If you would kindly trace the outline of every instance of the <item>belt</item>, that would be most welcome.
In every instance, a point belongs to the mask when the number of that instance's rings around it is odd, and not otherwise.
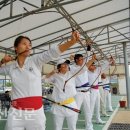
[[[77,92],[84,92],[82,93],[88,92],[91,90],[89,89],[87,90],[80,90]]]
[[[61,105],[66,105],[71,103],[75,101],[76,100],[72,97],[69,98],[59,103]]]
[[[98,82],[98,85],[102,85],[102,82]]]
[[[16,99],[11,101],[11,103],[12,107],[13,107],[20,110],[36,110],[41,108],[43,104],[42,99],[42,97],[40,96],[37,96],[33,97],[29,97]]]
[[[110,86],[108,85],[102,87],[105,88],[103,89],[108,88],[110,89]]]
[[[79,88],[90,87],[89,82],[86,83],[80,86],[76,86],[76,88]]]
[[[91,87],[94,89],[98,89],[100,87],[97,85]]]
[[[79,91],[84,93],[89,91],[89,89],[87,90],[83,90]]]

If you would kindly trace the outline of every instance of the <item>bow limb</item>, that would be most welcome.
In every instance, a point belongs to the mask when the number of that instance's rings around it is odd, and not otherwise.
[[[87,60],[88,61],[88,54],[86,49],[80,39],[79,41],[80,45],[84,48],[85,51],[87,56],[86,55],[87,58],[84,59],[86,59],[83,65],[80,69],[81,70],[79,70],[73,75],[68,79],[66,80],[64,84],[63,91],[65,91],[65,87],[68,81],[74,77],[79,73],[80,73],[82,69],[83,69],[86,64]]]
[[[61,105],[61,104],[50,99],[46,98],[43,96],[42,98],[46,100],[51,102],[60,106],[62,106],[71,110],[78,113],[80,113],[82,112],[78,109],[70,107],[66,105]]]

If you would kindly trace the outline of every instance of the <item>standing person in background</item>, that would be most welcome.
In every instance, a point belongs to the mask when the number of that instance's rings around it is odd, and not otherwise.
[[[102,73],[101,77],[102,79],[102,83],[104,84],[103,88],[104,92],[103,98],[104,100],[103,101],[105,105],[105,111],[107,111],[106,109],[108,104],[108,111],[110,112],[114,111],[113,110],[111,100],[111,89],[109,83],[110,85],[109,80],[105,73]]]
[[[7,110],[8,111],[10,107],[11,99],[10,95],[10,91],[5,91],[5,106]]]
[[[96,64],[94,63],[90,65],[88,69],[89,69],[88,74],[88,80],[90,84],[91,86],[92,84],[91,89],[90,100],[91,102],[90,107],[91,105],[92,116],[94,113],[94,107],[96,110],[96,123],[101,124],[107,123],[106,122],[101,120],[100,115],[100,98],[99,87],[98,83],[99,79],[99,75],[100,76],[102,71],[106,70],[106,68],[109,68],[110,64],[112,64],[114,62],[112,58],[110,58],[110,60],[105,62],[105,64],[101,66],[99,64],[96,68]]]
[[[101,113],[103,117],[108,117],[111,116],[107,114],[104,102],[104,92],[103,85],[101,77],[101,74],[100,74],[98,83],[99,87],[100,97],[100,107]]]
[[[60,103],[61,105],[65,105],[72,108],[78,109],[77,106],[76,102],[74,98],[74,97],[76,94],[75,81],[75,77],[72,78],[65,84],[66,81],[71,77],[72,77],[73,73],[72,74],[69,70],[68,60],[62,59],[60,59],[57,64],[57,68],[58,72],[56,73],[52,72],[46,75],[46,78],[44,78],[45,82],[50,82],[54,84],[54,86],[52,94],[52,99],[56,102]],[[53,112],[54,126],[54,130],[62,130],[64,120],[66,117],[68,128],[70,130],[76,130],[77,114],[77,113],[69,109],[59,105],[55,104],[53,104],[51,110],[52,114]],[[65,86],[65,91],[63,91],[64,87],[64,84]]]
[[[32,46],[31,41],[28,37],[22,36],[17,37],[14,43],[14,47],[17,57],[16,61],[8,65],[7,65],[0,67],[0,74],[10,75],[13,85],[11,93],[11,96],[12,104],[9,110],[6,126],[6,130],[45,130],[45,126],[46,118],[44,114],[42,100],[41,73],[43,64],[48,62],[59,57],[61,53],[65,51],[79,40],[79,33],[75,31],[75,32],[72,33],[72,38],[68,41],[58,46],[54,47],[47,51],[40,54],[34,55],[30,57],[29,57],[31,52]],[[1,60],[0,65],[1,65],[10,61],[12,61],[12,57],[6,56]]]
[[[101,124],[107,123],[106,122],[101,120],[100,115],[100,96],[98,83],[98,79],[100,75],[101,71],[101,67],[96,67],[95,63],[93,63],[89,68],[88,74],[88,78],[90,85],[92,85],[90,96],[90,103],[91,101],[90,106],[92,112],[92,116],[93,118],[94,110],[95,108],[96,110],[96,123]]]
[[[91,60],[90,60],[86,62],[85,61],[82,54],[75,54],[74,58],[75,64],[75,65],[70,66],[70,70],[74,72],[75,73],[79,72],[79,73],[76,77],[75,81],[76,83],[76,87],[77,93],[75,97],[78,108],[79,110],[81,107],[82,104],[83,106],[83,107],[85,118],[85,130],[93,130],[92,117],[92,115],[90,107],[90,94],[89,87],[90,89],[88,78],[88,68],[96,59],[96,55],[93,55]],[[88,53],[91,49],[89,45],[87,48]],[[80,69],[80,73],[79,71]]]

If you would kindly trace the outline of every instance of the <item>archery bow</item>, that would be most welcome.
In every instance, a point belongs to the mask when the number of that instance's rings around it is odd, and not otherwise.
[[[68,81],[77,75],[84,67],[85,66],[88,59],[88,54],[86,49],[83,44],[81,40],[79,40],[80,45],[84,48],[85,51],[87,56],[85,57],[87,57],[86,60],[80,69],[81,70],[79,70],[73,75],[68,79],[66,80],[63,87],[63,91],[65,92],[65,87]],[[75,31],[73,27],[72,29],[73,33]]]
[[[42,98],[51,102],[58,105],[69,109],[75,112],[80,113],[81,113],[81,111],[75,108],[70,107],[65,105],[63,105],[50,99],[46,98],[43,96]]]

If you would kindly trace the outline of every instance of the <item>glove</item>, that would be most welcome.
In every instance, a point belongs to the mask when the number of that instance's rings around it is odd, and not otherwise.
[[[91,51],[91,46],[89,45],[87,45],[87,51]]]

